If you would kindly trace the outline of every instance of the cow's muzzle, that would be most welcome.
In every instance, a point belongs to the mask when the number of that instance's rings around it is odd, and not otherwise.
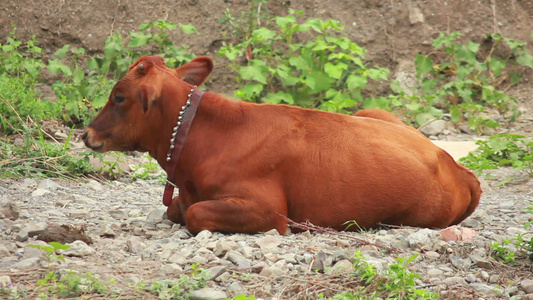
[[[99,152],[105,152],[103,148],[104,144],[105,143],[95,143],[93,138],[92,138],[94,135],[95,134],[91,132],[91,128],[87,128],[81,137],[83,141],[86,146],[94,151]]]

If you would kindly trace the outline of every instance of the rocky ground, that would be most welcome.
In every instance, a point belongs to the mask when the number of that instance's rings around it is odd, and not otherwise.
[[[190,299],[223,299],[241,294],[266,299],[317,299],[319,293],[330,296],[361,284],[357,277],[352,277],[356,251],[360,251],[362,259],[374,266],[377,272],[386,273],[390,265],[397,264],[396,257],[407,258],[414,254],[419,256],[407,267],[422,277],[416,280],[417,287],[440,293],[442,299],[504,299],[533,293],[533,279],[530,260],[518,266],[507,265],[493,259],[490,254],[491,244],[524,232],[523,224],[533,219],[533,215],[522,212],[533,200],[531,184],[527,181],[513,187],[499,188],[494,183],[499,181],[485,182],[481,204],[474,214],[460,225],[443,231],[413,228],[385,228],[364,233],[310,232],[281,236],[274,232],[253,235],[213,233],[206,231],[192,237],[186,229],[163,218],[165,210],[161,202],[163,186],[154,181],[123,179],[119,181],[101,182],[93,180],[78,182],[55,179],[17,179],[1,178],[0,184],[0,281],[5,286],[0,291],[2,297],[8,297],[7,291],[16,291],[33,300],[42,292],[35,284],[51,270],[73,270],[92,273],[106,283],[113,279],[105,295],[96,298],[107,298],[114,294],[119,299],[151,299],[159,296],[138,288],[141,281],[149,286],[153,281],[178,280],[182,274],[191,274],[191,264],[208,271],[207,286],[190,294]],[[45,245],[42,232],[54,234],[60,225],[67,225],[68,232],[80,229],[76,242],[65,240],[71,247],[62,253],[66,261],[53,261],[49,266],[43,259],[43,251],[27,246],[33,244]]]

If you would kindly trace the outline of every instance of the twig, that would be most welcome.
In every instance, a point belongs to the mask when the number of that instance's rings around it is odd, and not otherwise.
[[[403,251],[399,249],[393,247],[389,247],[376,244],[339,231],[333,229],[320,227],[309,222],[299,223],[292,220],[287,217],[282,215],[288,222],[290,227],[297,228],[305,231],[306,230],[317,232],[330,234],[346,238],[354,241],[359,244],[364,245],[369,245],[374,246],[381,249],[384,249],[393,253],[402,253]]]

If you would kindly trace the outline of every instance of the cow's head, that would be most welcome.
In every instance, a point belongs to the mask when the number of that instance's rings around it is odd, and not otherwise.
[[[127,74],[114,87],[105,106],[89,125],[83,137],[86,146],[98,152],[115,151],[151,151],[161,143],[159,137],[163,136],[167,141],[167,137],[171,132],[171,128],[176,122],[180,107],[185,103],[188,93],[193,85],[200,86],[205,80],[212,70],[214,64],[209,57],[198,57],[176,69],[171,69],[166,67],[162,58],[157,56],[143,56],[131,65]]]

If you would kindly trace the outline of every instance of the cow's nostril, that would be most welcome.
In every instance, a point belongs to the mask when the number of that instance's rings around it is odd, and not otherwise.
[[[82,140],[86,141],[84,140],[86,140],[88,135],[87,131],[85,131],[82,136]]]

